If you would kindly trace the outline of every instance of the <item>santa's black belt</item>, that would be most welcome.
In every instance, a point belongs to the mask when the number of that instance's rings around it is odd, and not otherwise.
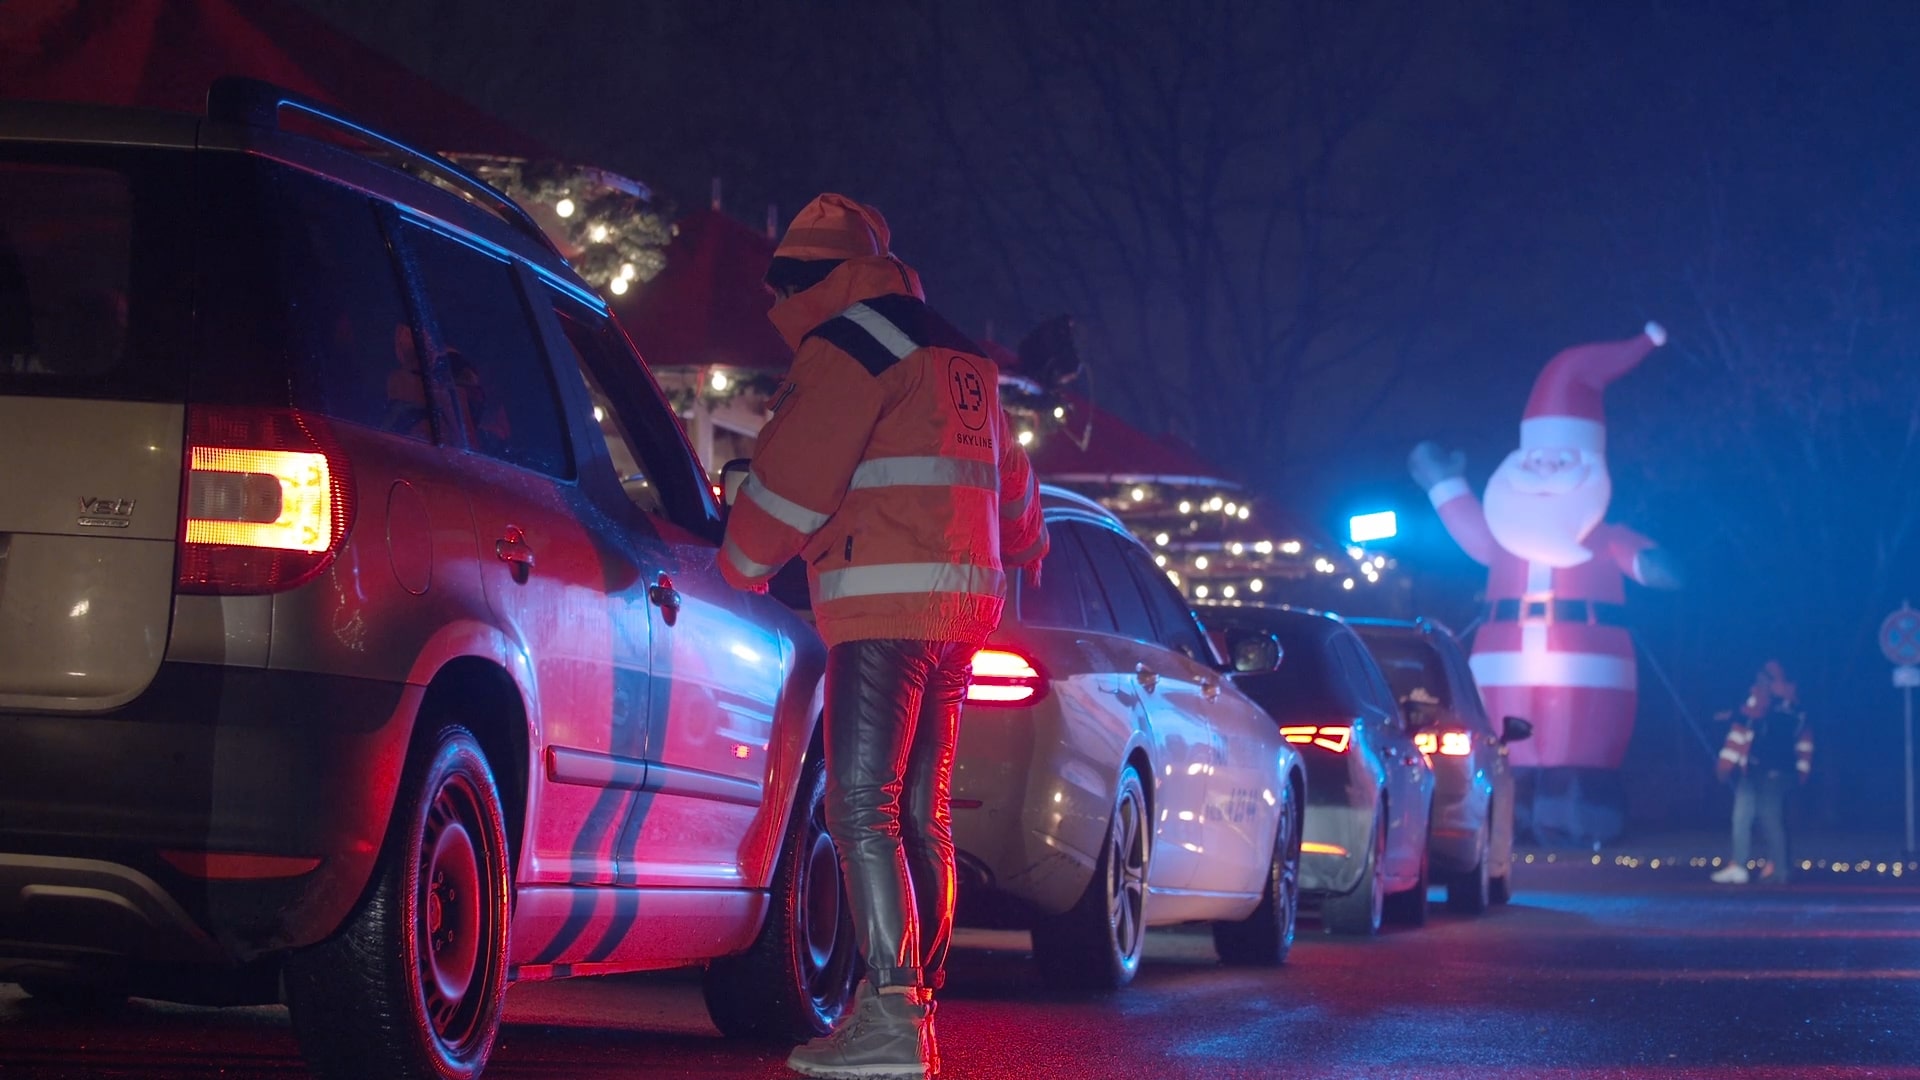
[[[1624,604],[1578,600],[1524,601],[1517,599],[1504,599],[1492,603],[1489,619],[1497,622],[1538,621],[1587,624],[1626,627]]]

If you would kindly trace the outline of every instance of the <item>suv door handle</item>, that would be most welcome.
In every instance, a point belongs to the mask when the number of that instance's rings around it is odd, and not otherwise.
[[[648,600],[662,610],[665,621],[669,626],[673,625],[681,605],[681,595],[675,587],[671,578],[665,571],[657,573],[655,584],[648,588]]]
[[[530,546],[526,543],[524,533],[519,527],[510,525],[506,528],[504,536],[496,540],[495,551],[498,559],[511,565],[516,579],[524,582],[534,566],[534,554]]]
[[[1136,662],[1135,669],[1137,680],[1143,691],[1150,693],[1156,689],[1158,676],[1156,671],[1150,668],[1143,662]]]
[[[1214,702],[1219,698],[1221,691],[1221,681],[1216,678],[1208,678],[1201,682],[1202,697],[1208,702]]]

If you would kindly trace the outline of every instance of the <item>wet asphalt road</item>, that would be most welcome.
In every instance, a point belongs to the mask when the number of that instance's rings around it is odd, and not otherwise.
[[[1032,1080],[1037,1077],[1198,1077],[1461,1078],[1489,1076],[1594,1077],[1920,1078],[1920,882],[1826,877],[1778,889],[1709,886],[1702,872],[1560,865],[1519,867],[1515,903],[1476,920],[1448,914],[1437,904],[1428,927],[1390,930],[1377,940],[1329,939],[1307,918],[1289,966],[1259,973],[1219,968],[1204,932],[1155,933],[1140,977],[1129,990],[1108,998],[1062,997],[1044,991],[1029,968],[1023,934],[963,931],[939,1021],[950,1080]],[[489,1078],[784,1077],[780,1051],[725,1043],[707,1023],[695,977],[671,974],[515,987]],[[138,1077],[156,1080],[303,1076],[283,1010],[199,1010],[139,1001],[109,1019],[58,1013],[0,984],[0,1078]]]

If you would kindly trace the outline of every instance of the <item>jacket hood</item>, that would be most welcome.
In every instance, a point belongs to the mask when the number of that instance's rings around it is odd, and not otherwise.
[[[791,348],[797,349],[808,333],[858,302],[886,295],[909,295],[925,300],[924,292],[916,272],[895,256],[883,255],[847,259],[820,283],[773,305],[768,317]]]

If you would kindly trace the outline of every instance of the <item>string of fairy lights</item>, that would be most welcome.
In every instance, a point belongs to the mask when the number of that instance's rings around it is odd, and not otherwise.
[[[1303,589],[1323,600],[1381,585],[1396,564],[1389,556],[1269,526],[1257,511],[1252,496],[1223,482],[1196,478],[1191,481],[1126,482],[1065,482],[1113,511],[1154,553],[1154,560],[1173,583],[1193,599],[1232,602],[1304,600]]]
[[[1717,856],[1679,856],[1577,854],[1565,856],[1552,852],[1542,854],[1530,853],[1514,857],[1523,864],[1600,867],[1604,868],[1660,871],[1717,869],[1730,864],[1732,860]],[[1870,875],[1899,878],[1920,873],[1920,861],[1879,858],[1802,858],[1788,861],[1802,872],[1824,872],[1839,875],[1850,874],[1856,877]],[[1743,865],[1750,871],[1761,871],[1767,864],[1762,859],[1747,859]]]

